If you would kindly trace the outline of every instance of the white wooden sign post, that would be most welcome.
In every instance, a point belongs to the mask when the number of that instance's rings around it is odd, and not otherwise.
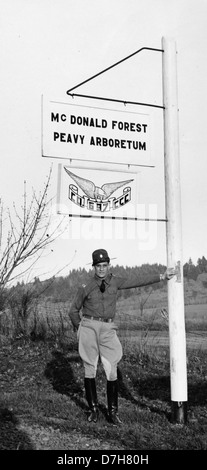
[[[163,86],[164,108],[164,143],[165,177],[166,217],[167,218],[166,229],[167,255],[167,263],[168,267],[177,267],[177,274],[168,283],[169,334],[170,348],[171,401],[173,421],[180,424],[184,424],[187,419],[187,382],[186,349],[185,323],[182,253],[182,239],[180,174],[179,141],[178,107],[177,86],[177,57],[176,44],[173,39],[162,38],[163,58]]]

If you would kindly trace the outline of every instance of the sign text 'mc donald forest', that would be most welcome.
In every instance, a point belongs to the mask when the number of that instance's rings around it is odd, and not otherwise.
[[[61,103],[54,101],[48,101],[43,103],[42,124],[42,155],[55,158],[68,158],[78,160],[103,162],[132,165],[150,165],[150,141],[151,127],[149,115],[126,110],[122,108],[117,110],[75,104],[69,100],[69,103]]]

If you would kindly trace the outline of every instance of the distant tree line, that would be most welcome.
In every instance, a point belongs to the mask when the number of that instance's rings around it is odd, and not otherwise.
[[[36,290],[40,291],[44,297],[50,298],[56,301],[62,301],[71,300],[77,291],[79,285],[86,284],[93,275],[93,270],[88,271],[84,268],[80,268],[71,270],[68,276],[55,277],[42,282],[38,279],[35,279],[34,286],[36,286]],[[137,275],[142,277],[149,274],[162,273],[166,270],[166,266],[161,264],[150,264],[146,263],[139,267],[126,267],[118,265],[111,268],[111,270],[115,275],[125,277]],[[196,280],[199,274],[207,272],[207,260],[204,256],[198,260],[195,266],[191,258],[183,266],[184,277],[188,280],[192,279]],[[138,289],[127,289],[119,292],[118,296],[126,298],[137,293]],[[158,283],[150,286],[152,290],[159,289],[163,284]],[[144,289],[146,292],[149,288],[147,285]]]
[[[74,296],[79,286],[88,282],[93,275],[93,271],[92,269],[88,271],[84,268],[72,269],[67,276],[52,277],[44,281],[40,281],[39,278],[35,278],[32,288],[33,292],[45,298],[47,298],[57,302],[71,300]],[[146,263],[139,267],[126,267],[117,265],[111,268],[111,271],[116,275],[125,277],[137,275],[142,276],[164,272],[167,266],[160,264],[150,264]],[[195,266],[191,258],[183,265],[184,276],[187,280],[191,279],[196,280],[199,274],[207,271],[207,260],[204,256],[198,260]],[[133,294],[137,293],[137,289],[128,289],[119,292],[119,297],[127,298]],[[158,290],[162,284],[158,283],[149,287]],[[147,291],[150,288],[146,286],[144,289]]]
[[[202,258],[198,258],[196,265],[193,262],[191,258],[190,258],[188,262],[184,264],[183,268],[184,276],[187,280],[194,279],[192,280],[197,280],[198,275],[202,273],[207,273],[207,260],[203,255]]]
[[[33,283],[33,287],[35,287],[36,292],[41,292],[41,296],[45,298],[49,298],[57,302],[62,301],[72,300],[79,286],[88,282],[93,275],[93,270],[88,271],[84,268],[80,268],[71,270],[68,276],[64,277],[63,276],[51,278],[45,281],[40,281],[37,277]],[[126,267],[117,265],[117,266],[110,268],[113,274],[124,277],[132,276],[137,275],[143,276],[147,274],[154,273],[159,273],[165,271],[165,266],[158,264],[145,264],[140,267]],[[128,297],[135,293],[136,289],[128,289],[119,292],[119,297]],[[161,285],[154,284],[152,288],[157,289]],[[145,289],[148,290],[147,286]]]
[[[3,309],[4,301],[4,297],[8,300],[13,302],[17,305],[17,299],[21,299],[21,309],[28,305],[28,300],[41,298],[46,300],[50,300],[56,302],[60,302],[71,301],[80,285],[87,283],[93,275],[93,271],[92,269],[88,271],[84,268],[72,269],[67,276],[52,277],[46,280],[42,281],[37,277],[33,283],[25,284],[22,282],[4,291],[0,297],[0,309]],[[139,267],[126,267],[117,265],[111,268],[111,271],[116,275],[124,277],[128,277],[136,275],[141,276],[158,273],[163,273],[167,266],[160,264],[150,264],[146,263]],[[199,274],[203,273],[207,273],[207,260],[204,256],[198,260],[195,266],[191,258],[183,266],[184,277],[188,280],[192,279],[196,280]],[[134,289],[120,290],[117,298],[127,298],[137,293],[141,290],[132,288]],[[163,286],[162,282],[141,288],[146,292],[150,289],[159,289]]]

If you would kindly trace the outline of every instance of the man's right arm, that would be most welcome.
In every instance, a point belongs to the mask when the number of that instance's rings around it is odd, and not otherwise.
[[[85,296],[84,288],[83,286],[79,288],[75,297],[71,305],[69,312],[69,316],[73,325],[75,331],[78,327],[81,319],[80,317],[80,313],[79,313],[83,305],[83,303]]]

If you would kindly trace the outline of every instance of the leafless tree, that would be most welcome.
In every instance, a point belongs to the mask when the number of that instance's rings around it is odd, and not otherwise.
[[[30,270],[40,257],[45,249],[60,235],[62,220],[54,227],[51,222],[51,212],[52,200],[48,198],[48,192],[50,185],[52,169],[51,167],[42,191],[38,195],[33,188],[31,199],[29,203],[27,194],[26,181],[24,185],[23,204],[18,211],[14,202],[13,207],[13,216],[9,209],[5,214],[3,203],[0,199],[0,290],[4,289],[8,282],[13,280],[19,276],[18,269],[23,264],[21,271],[21,275]]]

